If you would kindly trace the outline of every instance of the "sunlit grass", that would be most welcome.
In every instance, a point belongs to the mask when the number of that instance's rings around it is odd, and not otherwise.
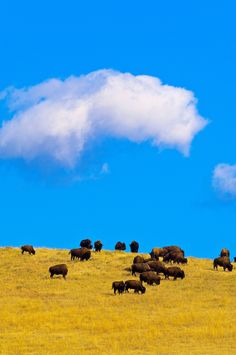
[[[236,269],[231,272],[213,271],[212,260],[191,258],[188,265],[183,266],[186,276],[184,280],[170,281],[162,280],[160,286],[147,286],[146,294],[140,295],[131,293],[113,296],[112,281],[134,279],[126,269],[131,265],[133,258],[136,254],[104,251],[97,254],[92,252],[92,258],[86,262],[71,261],[67,250],[45,249],[37,249],[35,256],[21,255],[20,250],[13,248],[0,248],[0,277],[1,283],[0,296],[0,354],[12,354],[136,354],[236,354],[236,310],[235,306],[236,294]],[[48,269],[53,264],[67,263],[69,270],[66,282],[60,277],[50,280]]]

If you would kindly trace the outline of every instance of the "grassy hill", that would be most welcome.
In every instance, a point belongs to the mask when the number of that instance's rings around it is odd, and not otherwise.
[[[112,280],[126,280],[134,278],[125,268],[130,266],[135,254],[120,252],[102,251],[99,255],[93,252],[91,260],[83,262],[75,261],[71,262],[67,250],[45,249],[37,249],[35,256],[21,255],[20,250],[13,248],[0,248],[0,278],[1,282],[0,301],[0,354],[23,354],[140,354],[236,354],[236,269],[231,272],[213,271],[212,260],[189,258],[189,265],[182,266],[187,277],[183,280],[171,281],[163,280],[159,286],[147,286],[146,294],[142,295],[132,293],[114,296],[111,288]],[[60,277],[50,280],[48,270],[49,266],[59,263],[67,263],[69,270],[66,282]]]

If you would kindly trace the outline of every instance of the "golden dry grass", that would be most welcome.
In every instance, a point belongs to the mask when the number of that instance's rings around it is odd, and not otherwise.
[[[21,255],[19,249],[11,248],[0,248],[0,278],[1,282],[0,313],[0,354],[8,355],[47,354],[186,354],[236,354],[236,269],[232,272],[212,271],[212,260],[190,258],[189,265],[183,266],[187,277],[183,280],[171,281],[163,280],[160,286],[147,286],[147,294],[139,295],[132,293],[114,296],[111,288],[112,280],[125,280],[134,278],[124,269],[130,266],[135,254],[120,252],[102,251],[100,255],[93,253],[91,260],[84,262],[75,261],[71,262],[67,250],[45,249],[37,249],[36,256]],[[49,266],[66,262],[69,270],[66,282],[60,277],[50,280],[48,270]]]

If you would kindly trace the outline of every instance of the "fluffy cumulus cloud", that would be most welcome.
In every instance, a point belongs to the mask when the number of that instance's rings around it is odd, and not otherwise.
[[[44,157],[67,167],[72,167],[76,165],[87,148],[96,145],[96,141],[110,137],[126,139],[136,143],[149,141],[153,146],[175,148],[188,156],[191,143],[195,135],[205,127],[207,121],[200,116],[196,109],[196,100],[192,92],[185,89],[162,84],[158,78],[144,75],[135,76],[129,73],[122,73],[111,70],[99,70],[80,77],[73,76],[64,80],[52,79],[31,87],[20,89],[11,88],[0,94],[1,99],[6,101],[12,116],[9,120],[3,121],[0,131],[0,158],[22,158],[28,161]]]
[[[218,164],[215,168],[213,174],[213,185],[215,189],[221,193],[235,198],[236,196],[236,165],[222,164]]]

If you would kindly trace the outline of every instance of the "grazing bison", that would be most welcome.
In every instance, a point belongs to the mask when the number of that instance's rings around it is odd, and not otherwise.
[[[149,265],[151,269],[152,270],[159,274],[159,273],[163,273],[165,276],[166,272],[166,268],[165,265],[161,262],[157,260],[153,261],[151,261],[147,262],[147,265]]]
[[[131,252],[138,253],[139,247],[139,243],[135,241],[132,241],[130,245],[130,248]]]
[[[220,257],[228,257],[229,258],[230,257],[230,253],[228,249],[224,248],[221,250]]]
[[[142,284],[141,281],[133,280],[129,280],[125,282],[125,289],[128,293],[129,291],[129,289],[134,289],[134,293],[139,293],[140,291],[143,295],[145,293],[146,289]]]
[[[178,263],[187,264],[187,258],[183,257],[183,254],[179,252],[170,252],[163,257],[163,262],[167,262],[166,263],[173,261],[173,263]]]
[[[78,258],[80,261],[89,260],[91,256],[91,251],[89,249],[85,248],[78,248],[74,249],[71,249],[69,253],[71,256],[71,260],[75,260],[73,259]]]
[[[133,264],[140,263],[144,263],[145,259],[141,256],[137,255],[139,256],[135,256],[133,260]]]
[[[144,272],[140,274],[140,279],[141,283],[144,282],[145,282],[149,285],[151,285],[155,284],[159,285],[160,283],[161,278],[154,272],[152,271],[146,271],[148,272]]]
[[[183,270],[182,270],[178,267],[170,267],[166,269],[166,273],[165,278],[168,279],[169,279],[170,276],[174,277],[174,281],[175,280],[178,278],[179,278],[183,279],[185,276],[185,274]]]
[[[115,295],[117,290],[119,294],[122,294],[125,290],[125,283],[122,281],[114,281],[112,284],[112,289],[114,289],[114,293]]]
[[[126,244],[119,241],[120,242],[117,242],[115,246],[115,250],[119,250],[123,251],[126,250]]]
[[[92,249],[92,241],[89,239],[85,239],[81,241],[80,244],[81,247],[84,247],[88,249]]]
[[[142,272],[151,270],[150,265],[149,267],[148,263],[135,263],[137,264],[133,264],[131,267],[132,275],[136,276],[136,272],[138,273],[142,273]]]
[[[68,269],[66,264],[57,264],[59,265],[51,266],[49,269],[50,276],[52,279],[54,275],[62,275],[65,280],[65,278],[68,272]]]
[[[227,271],[231,271],[233,270],[233,266],[230,262],[230,259],[227,257],[219,257],[214,259],[213,264],[214,269],[218,270],[218,266],[219,266],[223,267],[224,271],[227,269],[229,270]]]
[[[100,240],[96,241],[94,243],[94,248],[96,252],[100,252],[102,248],[103,245]]]
[[[23,245],[25,246],[21,246],[21,251],[23,255],[25,251],[26,252],[28,252],[31,256],[31,254],[35,255],[36,252],[35,251],[33,247],[34,246],[28,245]]]

